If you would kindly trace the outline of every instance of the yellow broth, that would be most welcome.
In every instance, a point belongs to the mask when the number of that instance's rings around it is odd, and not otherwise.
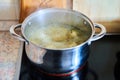
[[[84,26],[81,28],[79,28],[72,26],[64,24],[60,24],[56,23],[57,24],[51,24],[43,26],[42,26],[38,29],[35,30],[37,31],[32,32],[29,38],[31,42],[35,44],[46,48],[53,49],[57,49],[68,48],[73,47],[79,45],[84,42],[89,38],[91,34],[91,30],[90,27],[86,26],[84,28]]]

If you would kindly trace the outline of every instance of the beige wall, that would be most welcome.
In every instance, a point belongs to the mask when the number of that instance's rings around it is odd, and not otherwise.
[[[107,32],[112,33],[120,33],[120,25],[119,27],[120,23],[120,0],[73,0],[73,9],[81,12],[85,14],[93,20],[93,21],[102,23],[107,28]],[[19,19],[19,0],[0,0],[0,31],[9,30],[10,26],[14,24],[17,24],[17,22]]]
[[[106,27],[107,31],[107,33],[119,33],[120,35],[120,0],[73,0],[73,9],[81,12],[85,14],[91,19],[95,22],[97,22],[104,25]]]
[[[12,24],[16,24],[19,18],[19,0],[0,0],[0,31],[3,30],[8,30],[9,28]]]
[[[73,4],[74,7],[73,8],[74,10],[78,10],[78,11],[82,12],[88,16],[93,20],[102,21],[107,21],[116,20],[120,20],[120,0],[72,0],[74,1]]]

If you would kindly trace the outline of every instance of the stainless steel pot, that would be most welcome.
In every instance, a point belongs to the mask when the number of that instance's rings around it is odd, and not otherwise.
[[[79,12],[71,10],[61,9],[51,8],[47,8],[49,9],[44,9],[37,11],[33,13],[25,19],[23,23],[22,24],[14,25],[16,26],[11,26],[10,31],[10,32],[12,35],[14,37],[22,41],[25,41],[26,45],[26,50],[27,56],[32,63],[34,65],[38,68],[42,70],[43,71],[51,73],[60,73],[69,72],[75,70],[83,65],[84,65],[88,58],[89,54],[89,46],[91,42],[97,40],[101,38],[105,35],[106,31],[105,27],[99,24],[97,24],[93,23],[90,19],[83,14]],[[91,33],[90,34],[89,39],[88,39],[84,42],[83,43],[78,45],[78,46],[68,48],[60,49],[50,49],[40,46],[36,45],[38,44],[33,44],[29,39],[29,37],[31,33],[32,32],[37,31],[35,30],[41,27],[41,25],[52,23],[56,23],[57,22],[72,25],[80,27],[78,28],[87,27],[91,29]],[[15,34],[15,29],[17,28],[20,27],[23,36],[21,36],[16,33]],[[101,29],[101,32],[97,34],[95,34],[95,28],[97,28]]]

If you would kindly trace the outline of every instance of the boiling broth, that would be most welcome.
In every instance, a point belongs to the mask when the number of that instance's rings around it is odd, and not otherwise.
[[[40,46],[51,49],[57,49],[68,48],[76,46],[84,42],[89,38],[91,34],[91,30],[90,28],[85,26],[86,27],[82,27],[82,29],[72,26],[64,24],[60,24],[56,23],[57,24],[51,24],[42,26],[38,29],[36,29],[36,31],[31,33],[30,40],[33,43]]]

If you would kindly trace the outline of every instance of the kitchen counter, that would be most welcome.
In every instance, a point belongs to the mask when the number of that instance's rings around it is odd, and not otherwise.
[[[91,51],[90,57],[89,57],[88,61],[90,61],[89,64],[91,68],[95,70],[99,77],[99,80],[114,80],[114,76],[113,73],[116,60],[116,55],[120,50],[120,36],[107,36],[97,41],[93,42],[92,43],[90,47]],[[22,53],[23,49],[23,43],[16,39],[12,37],[8,31],[4,31],[2,32],[1,30],[0,35],[0,80],[19,80],[20,69]]]
[[[20,67],[19,67],[21,59],[20,61],[20,59],[22,54],[21,55],[22,51],[21,53],[22,50],[19,49],[23,48],[20,46],[22,46],[22,42],[21,42],[18,40],[14,38],[10,35],[9,31],[1,31],[0,34],[0,80],[19,80],[16,78],[18,78],[17,74],[18,76],[18,71]]]

